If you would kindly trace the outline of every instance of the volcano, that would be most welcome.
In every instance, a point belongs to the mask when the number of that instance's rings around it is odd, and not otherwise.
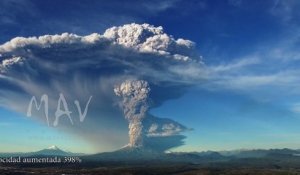
[[[58,146],[52,145],[54,146],[51,146],[45,149],[35,152],[33,153],[36,155],[40,155],[53,156],[51,155],[60,156],[66,156],[71,155],[71,153],[64,151],[57,147]]]

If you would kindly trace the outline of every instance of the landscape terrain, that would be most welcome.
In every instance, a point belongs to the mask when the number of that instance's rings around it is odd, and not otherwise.
[[[56,174],[95,174],[112,175],[116,174],[133,175],[144,174],[155,175],[162,174],[166,175],[170,174],[185,175],[191,174],[206,175],[247,175],[251,174],[260,175],[295,175],[300,174],[300,150],[284,149],[273,149],[265,150],[261,149],[253,150],[245,150],[223,151],[217,152],[213,151],[199,152],[178,152],[162,153],[147,149],[141,148],[123,148],[117,151],[88,155],[66,152],[55,146],[35,152],[27,153],[10,153],[0,154],[3,157],[11,156],[32,157],[58,157],[62,159],[65,157],[75,157],[80,161],[60,163],[27,164],[21,163],[2,163],[0,169],[2,174],[8,175],[19,174],[45,174],[49,175]]]

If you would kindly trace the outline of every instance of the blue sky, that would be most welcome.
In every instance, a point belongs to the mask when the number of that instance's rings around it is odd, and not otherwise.
[[[173,150],[178,151],[227,150],[245,148],[300,148],[299,136],[300,132],[300,90],[299,77],[300,55],[299,51],[300,43],[300,11],[300,2],[296,0],[267,0],[263,1],[255,0],[184,0],[146,1],[103,1],[89,0],[84,2],[79,0],[69,1],[48,0],[43,1],[35,0],[5,0],[0,2],[0,43],[4,43],[15,37],[20,36],[26,37],[67,32],[82,35],[88,35],[92,33],[103,33],[107,28],[132,23],[146,23],[156,26],[162,26],[167,34],[172,35],[176,38],[188,39],[196,43],[196,50],[203,57],[203,61],[209,70],[213,72],[209,79],[191,88],[183,95],[178,98],[165,101],[161,106],[151,109],[151,113],[161,117],[170,118],[192,129],[183,134],[187,136],[185,145]],[[93,145],[59,130],[50,127],[28,118],[23,115],[3,107],[0,111],[0,147],[0,151],[31,151],[41,149],[54,144],[74,152],[93,152],[100,149],[94,149]],[[192,72],[184,72],[192,78],[199,72],[190,70]],[[53,136],[53,140],[43,139],[44,135]],[[40,136],[38,140],[30,140],[34,135]],[[33,135],[32,127],[36,131]]]

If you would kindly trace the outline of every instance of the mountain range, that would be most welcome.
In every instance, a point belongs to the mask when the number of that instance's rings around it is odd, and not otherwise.
[[[0,157],[17,156],[25,157],[40,156],[77,156],[81,157],[84,161],[91,162],[130,162],[147,161],[151,161],[178,162],[196,163],[211,162],[220,162],[236,160],[255,159],[276,159],[289,158],[296,159],[300,161],[300,150],[295,150],[286,148],[282,149],[267,149],[243,150],[223,151],[215,152],[217,151],[194,152],[171,152],[167,153],[159,152],[141,147],[125,147],[116,151],[111,152],[107,152],[89,155],[80,153],[74,153],[62,150],[56,146],[51,146],[51,147],[34,152],[22,153],[0,153]]]
[[[300,159],[300,150],[294,150],[285,148],[283,149],[275,149],[263,150],[264,149],[249,150],[222,151],[218,152],[214,151],[196,152],[176,152],[164,153],[158,152],[151,150],[137,147],[135,148],[126,147],[116,151],[82,156],[82,159],[88,161],[99,161],[103,162],[107,161],[120,162],[126,162],[151,161],[176,162],[197,163],[220,162],[230,161],[234,160],[251,159],[276,159],[287,158]]]
[[[33,156],[81,156],[85,154],[81,153],[74,153],[66,151],[63,150],[54,145],[47,148],[34,152],[22,152],[4,153],[0,153],[0,157],[18,156],[24,157]]]

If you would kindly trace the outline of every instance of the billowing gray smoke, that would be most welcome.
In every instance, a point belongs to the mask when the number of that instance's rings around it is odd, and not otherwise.
[[[63,93],[70,109],[74,125],[67,119],[62,118],[58,126],[67,132],[86,140],[90,145],[95,147],[95,151],[111,151],[119,148],[128,142],[127,133],[128,124],[120,116],[125,115],[129,122],[130,146],[140,146],[155,150],[164,151],[184,144],[182,133],[189,129],[179,123],[169,118],[163,118],[152,115],[148,112],[147,99],[151,99],[151,108],[159,107],[167,100],[178,98],[183,95],[188,87],[200,82],[204,71],[202,62],[200,57],[195,49],[195,45],[192,41],[179,38],[177,39],[165,33],[162,27],[157,27],[147,24],[128,24],[109,28],[102,34],[96,33],[84,36],[67,33],[53,35],[35,36],[26,38],[22,37],[16,37],[0,46],[0,107],[5,107],[18,112],[26,114],[28,104],[33,95],[39,103],[42,94],[47,94],[49,98],[49,123],[54,124],[54,115],[57,109],[59,94]],[[85,120],[81,123],[77,107],[73,103],[77,99],[83,110],[90,96],[93,96]],[[45,123],[44,106],[40,111],[33,109],[33,118]],[[115,102],[121,99],[124,112],[116,109]],[[149,85],[151,85],[151,94],[149,94]]]
[[[134,147],[142,147],[143,145],[144,132],[143,128],[142,121],[145,117],[148,109],[148,95],[150,91],[150,89],[147,81],[142,80],[127,80],[120,85],[115,87],[114,91],[116,95],[122,97],[123,99],[121,104],[124,111],[125,118],[128,120],[129,124],[129,145],[127,146]]]

